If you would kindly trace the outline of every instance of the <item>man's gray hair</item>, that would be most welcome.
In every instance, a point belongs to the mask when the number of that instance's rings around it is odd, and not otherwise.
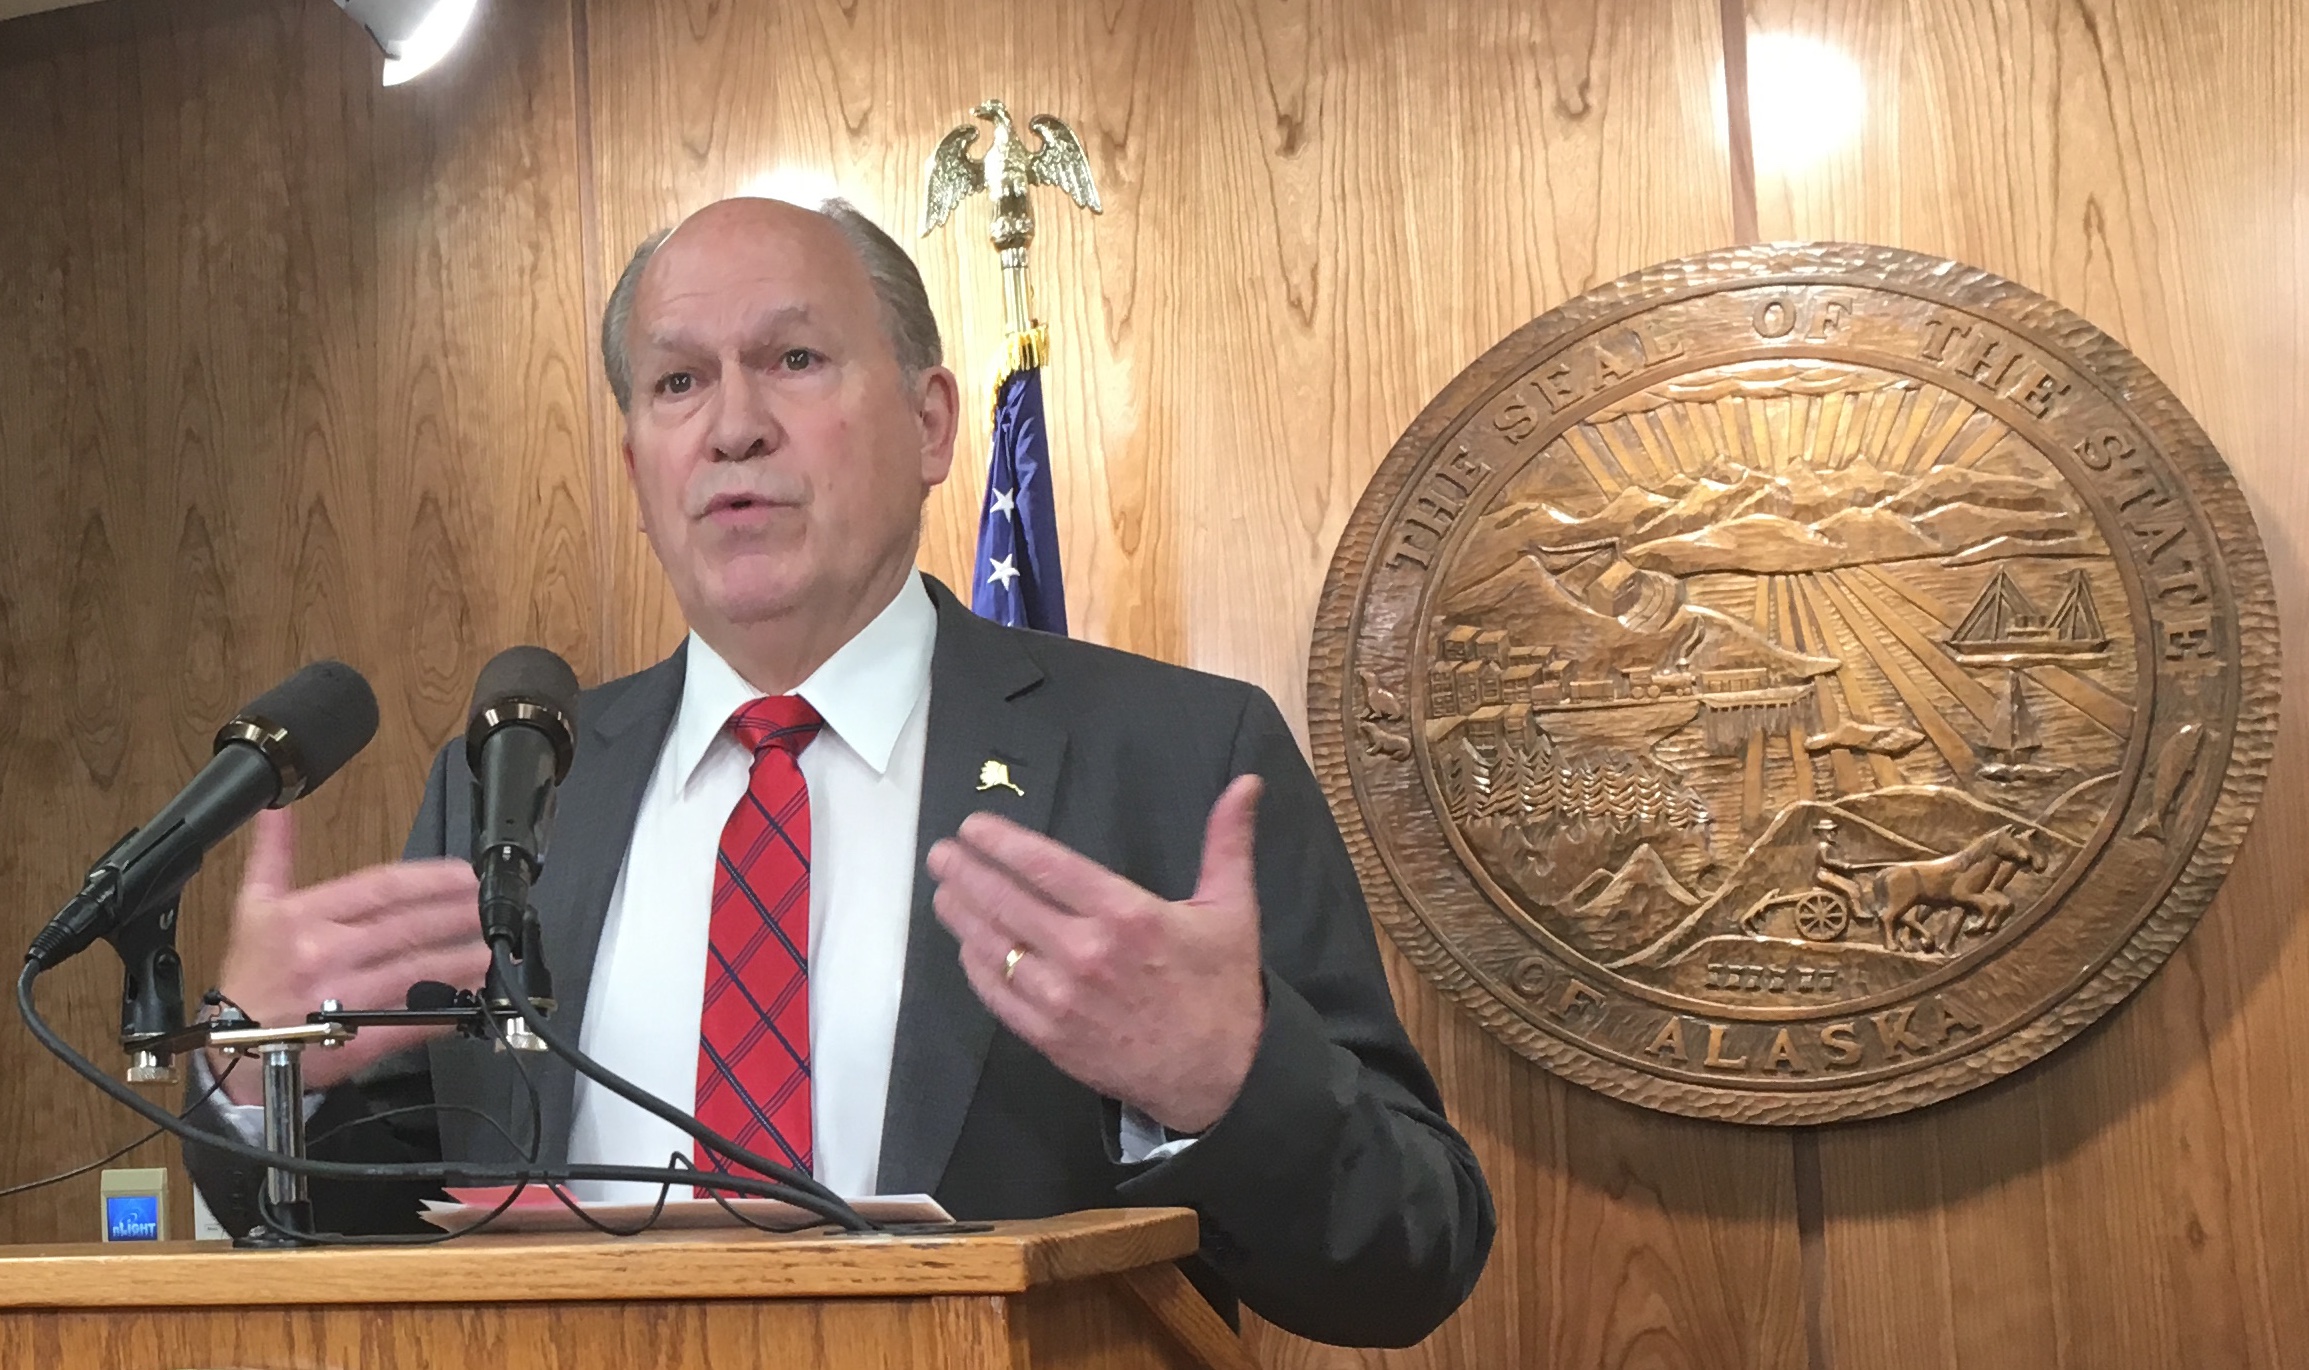
[[[867,273],[880,306],[883,325],[900,370],[910,386],[925,371],[943,363],[942,340],[921,276],[913,260],[895,240],[847,201],[838,198],[824,201],[817,210],[830,220],[854,250]],[[651,234],[635,250],[606,302],[602,323],[601,343],[605,372],[620,412],[629,412],[634,388],[627,343],[639,284],[646,267],[673,230],[667,229]]]

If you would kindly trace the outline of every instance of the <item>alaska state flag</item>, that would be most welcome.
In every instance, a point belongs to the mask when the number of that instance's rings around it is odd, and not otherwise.
[[[1065,634],[1067,626],[1055,523],[1053,485],[1038,364],[1013,368],[998,385],[987,483],[972,585],[972,609],[981,616],[1009,625]]]

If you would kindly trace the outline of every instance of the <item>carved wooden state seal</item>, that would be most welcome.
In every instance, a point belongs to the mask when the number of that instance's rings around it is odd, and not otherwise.
[[[1661,1110],[1748,1122],[1804,1123],[1887,1114],[1938,1100],[2019,1068],[2081,1031],[2156,969],[2207,906],[2243,837],[2265,778],[2278,710],[2278,639],[2269,572],[2244,498],[2210,441],[2161,382],[2115,341],[2051,301],[1980,270],[1889,248],[1828,244],[1731,250],[1674,262],[1599,288],[1528,324],[1473,364],[1422,413],[1380,468],[1346,528],[1323,594],[1310,664],[1309,711],[1316,763],[1378,916],[1414,964],[1518,1051],[1573,1080]]]

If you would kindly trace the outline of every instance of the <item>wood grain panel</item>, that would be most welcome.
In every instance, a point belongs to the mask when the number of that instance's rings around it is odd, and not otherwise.
[[[0,1358],[13,1365],[102,1366],[110,1370],[176,1370],[187,1365],[328,1366],[359,1370],[397,1370],[401,1367],[486,1365],[506,1370],[624,1370],[628,1367],[775,1367],[779,1370],[833,1370],[861,1365],[913,1366],[952,1365],[959,1370],[1014,1370],[1012,1360],[999,1352],[1001,1308],[991,1299],[965,1311],[945,1307],[963,1300],[861,1299],[810,1303],[711,1303],[628,1305],[598,1301],[446,1309],[360,1305],[282,1310],[194,1309],[0,1314]],[[949,1359],[956,1347],[993,1353]]]
[[[2297,1182],[2308,1163],[2309,1070],[2296,1046],[2309,1015],[2309,939],[2300,917],[2309,868],[2302,711],[2288,707],[2267,799],[2224,893],[2166,968],[2095,1032],[2012,1081],[1920,1115],[1821,1135],[1823,1348],[1829,1366],[2283,1366],[2309,1341],[2309,1192]],[[2309,363],[2309,235],[2309,20],[2291,0],[2230,0],[2207,8],[2151,0],[1886,6],[1819,0],[1764,0],[1751,6],[1753,32],[1808,34],[1851,55],[1867,82],[1866,126],[1851,148],[1809,168],[1759,178],[1764,236],[1861,238],[1962,258],[2049,293],[2120,337],[2172,385],[2237,469],[2269,546],[2290,653],[2287,696],[2299,699],[2309,612],[2301,539],[2309,494],[2296,451],[2309,411],[2299,380]]]
[[[1115,1285],[1129,1296],[1172,1345],[1209,1370],[1258,1370],[1257,1363],[1240,1336],[1203,1297],[1177,1265],[1151,1265],[1117,1275]]]
[[[149,814],[206,759],[213,730],[239,704],[305,660],[336,654],[369,675],[383,706],[378,742],[300,810],[307,876],[333,874],[398,852],[431,749],[460,726],[472,675],[490,652],[518,640],[544,641],[599,678],[595,517],[567,6],[490,6],[470,39],[488,60],[450,62],[408,92],[380,91],[375,46],[331,8],[295,0],[121,1],[8,23],[0,48],[0,118],[12,176],[0,213],[0,295],[12,324],[0,342],[0,494],[8,731],[0,735],[0,782],[13,828],[4,850],[8,937],[20,944],[116,834]],[[0,1024],[0,1186],[63,1168],[137,1132],[40,1052],[9,1013]],[[67,1033],[109,1063],[118,968],[100,951],[51,978],[43,1003]],[[0,1204],[0,1239],[86,1236],[97,1208],[94,1178]],[[238,845],[189,891],[183,927],[192,991],[213,981]],[[154,1144],[124,1164],[173,1163],[174,1145]],[[177,1222],[189,1225],[189,1192],[179,1172]]]
[[[332,1366],[352,1370],[400,1370],[404,1367],[486,1365],[507,1370],[622,1370],[643,1366],[675,1370],[849,1370],[854,1367],[928,1367],[955,1370],[1199,1370],[1208,1363],[1161,1337],[1113,1281],[1096,1280],[1039,1289],[1021,1297],[846,1298],[817,1301],[708,1301],[637,1304],[604,1299],[492,1305],[395,1305],[0,1312],[0,1360],[12,1365],[103,1366],[110,1370],[173,1370],[188,1365]]]
[[[248,1253],[196,1241],[114,1246],[98,1243],[20,1246],[0,1253],[0,1308],[194,1306],[312,1306],[378,1300],[394,1304],[471,1302],[476,1289],[502,1289],[501,1302],[604,1298],[654,1300],[775,1297],[808,1300],[865,1296],[1007,1294],[1160,1265],[1192,1252],[1198,1236],[1194,1215],[1185,1209],[1089,1210],[958,1235],[860,1238],[816,1233],[777,1235],[666,1230],[623,1239],[581,1234],[488,1234],[437,1246],[351,1247]]]
[[[1193,1250],[1198,1226],[1192,1212],[1177,1209],[1093,1212],[1007,1225],[977,1234],[861,1240],[844,1236],[660,1233],[629,1239],[558,1235],[485,1236],[443,1247],[249,1253],[179,1242],[125,1250],[95,1244],[19,1250],[0,1257],[0,1363],[135,1367],[260,1362],[388,1367],[477,1363],[554,1370],[583,1366],[950,1366],[976,1370],[1110,1366],[1114,1370],[1232,1370],[1242,1347],[1169,1262]],[[1121,1275],[1167,1278],[1193,1306],[1185,1319],[1133,1292]]]
[[[120,578],[119,545],[140,546],[130,483],[144,442],[143,417],[131,376],[143,347],[128,301],[108,286],[132,272],[135,210],[115,186],[121,145],[134,136],[137,110],[126,102],[95,105],[68,128],[67,105],[133,76],[133,51],[125,41],[91,43],[70,62],[45,62],[36,38],[86,18],[56,14],[10,26],[34,31],[34,43],[0,45],[0,110],[22,179],[0,201],[0,307],[12,325],[0,331],[0,443],[8,459],[0,490],[0,596],[6,622],[4,732],[0,732],[0,796],[21,836],[0,848],[0,886],[12,945],[21,945],[77,882],[88,858],[130,821],[135,789],[152,790],[150,772],[175,763],[172,756],[141,756],[130,773],[125,643],[139,640]],[[10,1013],[0,1020],[5,1066],[0,1074],[0,1185],[36,1177],[125,1143],[140,1131],[53,1065]],[[93,962],[54,977],[45,1002],[67,1022],[101,1025],[117,988]],[[86,1225],[97,1203],[93,1180],[38,1199],[1,1200],[0,1222],[38,1207],[41,1232],[70,1213]],[[123,1164],[157,1164],[164,1151],[155,1145]],[[80,836],[82,851],[58,842]]]
[[[1230,1337],[1216,1342],[1207,1354],[1163,1326],[1118,1277],[1039,1288],[1012,1301],[1010,1316],[1013,1363],[1020,1370],[1243,1370],[1246,1363],[1242,1345]],[[1226,1327],[1204,1302],[1200,1309],[1225,1335]],[[1189,1286],[1186,1297],[1200,1300]]]
[[[1715,11],[1705,3],[1499,5],[1402,3],[1319,6],[1247,2],[1198,5],[1192,103],[1194,235],[1168,245],[1161,270],[1192,292],[1171,340],[1187,371],[1149,406],[1178,413],[1177,458],[1187,478],[1172,514],[1183,544],[1189,663],[1258,682],[1276,696],[1303,735],[1307,632],[1336,540],[1373,470],[1423,405],[1465,365],[1520,324],[1575,294],[1651,262],[1721,244],[1729,228],[1726,168],[1714,111]]]

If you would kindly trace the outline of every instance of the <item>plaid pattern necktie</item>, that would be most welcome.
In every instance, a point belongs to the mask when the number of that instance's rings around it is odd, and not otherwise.
[[[746,1148],[810,1174],[812,1159],[812,1108],[808,966],[810,843],[809,795],[797,758],[821,730],[822,718],[804,699],[788,695],[755,699],[734,712],[727,727],[754,755],[749,785],[723,829],[714,888],[699,1051],[696,1117]],[[725,1160],[701,1152],[699,1165],[731,1171]]]

